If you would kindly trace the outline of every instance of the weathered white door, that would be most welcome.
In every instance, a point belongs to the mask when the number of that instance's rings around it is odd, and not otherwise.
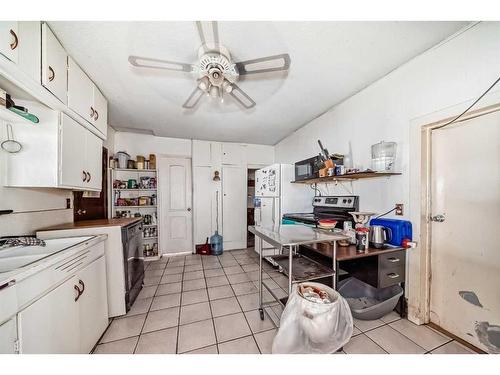
[[[430,317],[432,322],[468,342],[484,350],[491,352],[500,352],[500,194],[500,111],[465,121],[439,130],[432,131],[432,213]]]
[[[160,210],[159,214],[160,218],[160,247],[163,253],[168,253],[191,252],[193,247],[192,242],[192,189],[191,166],[191,160],[183,158],[160,158],[158,167],[159,178]]]

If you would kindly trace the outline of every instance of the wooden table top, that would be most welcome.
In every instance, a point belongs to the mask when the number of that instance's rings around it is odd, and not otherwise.
[[[391,247],[380,249],[369,247],[368,250],[361,252],[357,252],[355,245],[345,246],[341,246],[337,245],[337,249],[336,256],[337,261],[341,261],[378,255],[407,249],[400,247]],[[319,253],[331,257],[333,250],[333,245],[326,243],[322,243],[307,246],[312,248]]]

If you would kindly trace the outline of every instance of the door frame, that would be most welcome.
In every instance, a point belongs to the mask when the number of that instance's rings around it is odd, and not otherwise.
[[[472,100],[449,107],[415,119],[410,121],[410,182],[410,219],[413,224],[414,240],[418,241],[418,247],[409,251],[407,263],[408,271],[406,280],[408,301],[408,319],[417,324],[425,324],[430,322],[431,258],[431,223],[429,219],[431,214],[432,154],[432,130],[452,120],[474,101]],[[484,96],[478,109],[472,110],[456,122],[458,123],[495,112],[500,110],[500,90]]]
[[[158,188],[157,195],[157,210],[159,234],[158,237],[158,246],[161,252],[161,257],[165,257],[181,255],[190,254],[194,253],[194,224],[193,205],[194,195],[193,172],[192,157],[185,155],[163,154],[157,154],[157,177],[158,179],[157,184]],[[162,224],[161,216],[162,216],[161,209],[162,211],[162,200],[163,190],[162,190],[159,178],[159,168],[161,159],[185,159],[189,161],[189,165],[191,169],[191,203],[192,213],[191,218],[192,222],[191,229],[192,247],[191,245],[192,250],[183,252],[168,254],[170,253],[163,252],[162,236],[160,234]]]

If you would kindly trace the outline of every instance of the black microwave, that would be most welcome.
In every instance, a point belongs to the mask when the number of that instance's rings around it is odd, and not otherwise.
[[[300,161],[295,163],[295,180],[300,181],[319,177],[319,167],[321,163],[319,156],[316,156],[311,158]]]

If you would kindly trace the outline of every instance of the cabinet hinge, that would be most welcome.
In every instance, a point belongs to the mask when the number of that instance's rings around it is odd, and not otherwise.
[[[14,342],[14,352],[15,354],[19,354],[20,352],[20,344],[18,339],[17,338]]]

